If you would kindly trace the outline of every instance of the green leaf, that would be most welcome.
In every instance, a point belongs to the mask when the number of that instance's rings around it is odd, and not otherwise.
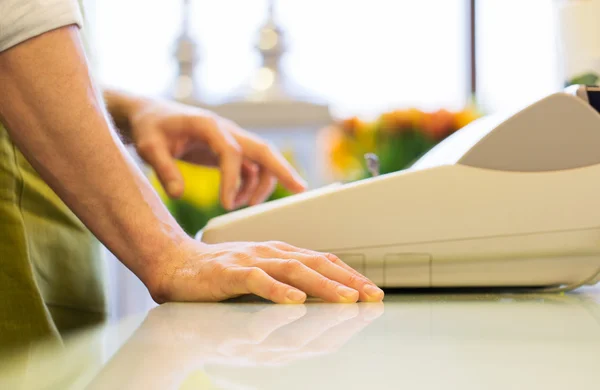
[[[169,209],[173,216],[188,235],[193,236],[207,224],[210,219],[225,213],[226,211],[218,204],[209,208],[200,208],[182,200],[171,200]]]
[[[575,77],[570,81],[565,84],[565,87],[568,87],[570,85],[579,84],[583,85],[590,86],[596,85],[599,79],[599,76],[593,73],[588,73]]]

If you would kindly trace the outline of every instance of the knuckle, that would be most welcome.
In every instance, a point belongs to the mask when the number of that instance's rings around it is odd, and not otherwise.
[[[272,251],[272,247],[267,243],[258,243],[254,245],[253,250],[254,253],[260,256],[268,256]]]
[[[216,131],[219,129],[219,125],[217,121],[213,116],[207,115],[205,116],[195,116],[191,118],[196,121],[195,126],[196,124],[199,128],[211,131]]]
[[[274,146],[272,145],[268,142],[264,141],[260,141],[258,146],[258,150],[259,154],[263,157],[271,156],[274,152]]]
[[[265,272],[261,269],[257,267],[252,267],[250,268],[249,268],[246,275],[246,279],[250,282],[257,282],[261,280],[264,275]]]
[[[174,170],[173,168],[170,161],[160,161],[155,163],[153,167],[157,173],[158,174],[168,180],[173,180],[177,179],[178,175],[177,174],[176,167]]]
[[[237,157],[242,155],[242,150],[240,146],[236,143],[232,142],[228,142],[228,152],[229,154]]]
[[[208,266],[208,272],[211,276],[215,277],[219,277],[221,275],[225,276],[229,271],[228,270],[229,267],[224,266],[222,263],[215,261],[210,263]]]
[[[323,277],[322,276],[317,283],[317,287],[321,290],[329,290],[334,289],[337,287],[337,283],[327,278]]]
[[[138,152],[142,155],[146,155],[154,151],[157,147],[157,141],[153,139],[148,139],[146,140],[140,141],[137,146],[137,148]]]
[[[366,282],[360,277],[352,273],[350,273],[347,278],[347,285],[351,285],[366,284]]]
[[[340,264],[342,261],[338,257],[331,253],[323,253],[323,256],[331,262],[335,264]]]
[[[325,257],[318,255],[312,255],[307,261],[307,265],[314,269],[317,269],[323,266],[327,261]]]
[[[225,148],[225,153],[229,155],[229,156],[233,156],[238,157],[242,155],[242,149],[240,145],[233,139],[227,139],[226,137]]]
[[[280,288],[279,284],[275,281],[272,281],[268,283],[270,284],[269,285],[267,289],[269,297],[273,297],[277,296]]]
[[[280,248],[287,248],[288,246],[287,244],[281,241],[270,241],[266,243],[271,247]]]
[[[252,262],[254,258],[255,257],[251,254],[245,251],[241,251],[239,252],[235,252],[233,255],[234,258],[236,263],[240,265],[246,265]]]
[[[297,273],[303,269],[303,264],[299,261],[295,259],[289,259],[284,262],[284,263],[283,267],[285,272],[291,275],[297,274]]]

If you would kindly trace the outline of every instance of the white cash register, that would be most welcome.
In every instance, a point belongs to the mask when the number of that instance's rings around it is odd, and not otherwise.
[[[568,290],[600,281],[600,88],[573,86],[562,92],[553,94],[513,113],[486,117],[476,120],[444,140],[406,170],[372,177],[352,183],[336,184],[230,213],[213,219],[196,237],[206,243],[279,240],[300,247],[332,253],[382,287],[411,288],[482,287],[531,288],[549,291]]]

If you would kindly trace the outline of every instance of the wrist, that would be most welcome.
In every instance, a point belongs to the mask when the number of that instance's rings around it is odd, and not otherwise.
[[[144,262],[144,269],[142,273],[137,275],[147,288],[151,296],[156,302],[160,304],[169,300],[172,295],[173,288],[172,283],[175,275],[183,265],[194,258],[198,259],[204,248],[207,244],[201,243],[191,237],[185,235],[171,239],[164,245],[160,251],[156,252]]]

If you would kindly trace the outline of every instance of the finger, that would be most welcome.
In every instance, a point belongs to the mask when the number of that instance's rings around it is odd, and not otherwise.
[[[314,251],[309,249],[296,247],[287,243],[283,242],[276,242],[275,246],[281,249],[286,251],[295,253],[316,254],[322,254],[323,252]],[[329,253],[323,253],[330,261],[339,266],[359,276],[366,277],[356,270],[347,264],[333,254]],[[369,281],[375,285],[370,279]]]
[[[260,168],[260,172],[258,178],[259,182],[254,193],[251,198],[249,204],[252,205],[256,205],[262,203],[268,199],[268,198],[273,192],[277,183],[276,178],[267,170],[263,167],[264,168]]]
[[[258,260],[257,265],[273,278],[302,290],[311,296],[319,298],[329,302],[344,303],[356,303],[360,295],[357,291],[346,286],[336,281],[329,279],[295,259],[275,259],[270,259]]]
[[[352,269],[350,270],[341,266],[343,264],[350,268],[335,256],[328,254],[303,254],[308,257],[302,262],[326,277],[337,281],[356,290],[360,293],[360,300],[364,302],[379,302],[383,300],[384,296],[384,292],[373,283],[369,279]],[[330,258],[338,259],[336,264]]]
[[[258,186],[259,182],[259,169],[257,165],[249,160],[244,160],[242,164],[242,184],[238,193],[235,200],[235,207],[241,207],[249,203],[250,198],[255,192]]]
[[[360,277],[365,278],[368,282],[377,287],[376,284],[369,279],[358,271],[344,262],[337,256],[331,253],[324,253],[324,254],[331,262]],[[315,255],[318,254],[323,254],[323,253],[302,248],[299,248],[291,246],[292,249],[288,249],[289,251]]]
[[[225,294],[232,296],[251,293],[268,300],[278,303],[303,303],[306,299],[306,294],[293,287],[276,280],[261,269],[254,267],[233,267],[224,271],[225,278],[224,287],[221,288]]]
[[[380,289],[370,280],[346,264],[334,255],[311,251],[284,245],[283,247],[289,250],[283,251],[277,256],[284,258],[294,258],[326,277],[341,283],[358,291],[360,295],[359,300],[366,302],[379,302],[383,300],[384,296],[384,292]],[[293,252],[294,248],[297,252]]]
[[[238,191],[238,185],[242,162],[242,148],[231,134],[213,118],[209,117],[190,117],[190,128],[194,135],[204,140],[219,157],[219,165],[221,173],[221,181],[220,196],[223,206],[228,210],[232,210],[235,206],[235,197]]]
[[[236,138],[244,150],[246,155],[250,158],[255,161],[268,170],[281,182],[284,187],[293,192],[301,192],[305,190],[307,185],[298,173],[282,155],[274,147],[254,136],[238,128],[235,124],[228,122],[235,130],[231,132],[236,134]]]
[[[139,155],[145,161],[152,167],[166,192],[170,197],[177,198],[183,194],[184,188],[184,181],[182,175],[177,166],[174,159],[169,152],[168,147],[163,137],[154,136],[144,140],[140,141],[136,147]]]

